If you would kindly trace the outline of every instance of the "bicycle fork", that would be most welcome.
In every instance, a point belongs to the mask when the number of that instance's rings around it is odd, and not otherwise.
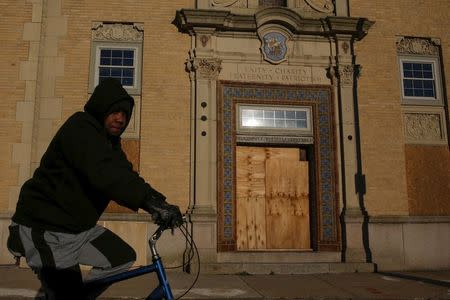
[[[161,259],[158,257],[158,259],[154,259],[153,262],[156,268],[156,272],[160,283],[158,287],[154,289],[152,293],[145,299],[147,300],[158,300],[162,299],[169,300],[173,300],[174,298],[165,272],[162,263]]]

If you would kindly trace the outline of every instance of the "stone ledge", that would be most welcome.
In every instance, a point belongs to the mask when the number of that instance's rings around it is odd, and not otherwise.
[[[145,222],[149,222],[153,223],[152,219],[150,214],[144,213],[104,213],[101,217],[99,221],[132,221]],[[0,220],[5,219],[11,219],[11,218],[14,213],[15,212],[1,212],[0,215]]]
[[[101,216],[99,221],[128,221],[145,222],[149,222],[153,223],[152,216],[147,213],[105,213]]]
[[[369,217],[369,224],[385,224],[414,223],[450,223],[450,216],[378,216],[376,217]]]
[[[14,212],[4,212],[0,213],[0,220],[10,220],[13,215]]]

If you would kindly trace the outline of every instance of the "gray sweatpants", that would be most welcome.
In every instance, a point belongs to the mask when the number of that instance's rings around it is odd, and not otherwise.
[[[47,231],[30,228],[13,222],[10,227],[10,241],[8,243],[8,247],[11,253],[16,256],[25,256],[28,266],[37,271],[43,268],[52,268],[59,270],[70,268],[81,264],[93,267],[85,279],[90,280],[100,278],[119,273],[127,269],[133,264],[136,259],[136,254],[132,247],[111,231],[103,227],[98,225],[86,231],[75,234]]]

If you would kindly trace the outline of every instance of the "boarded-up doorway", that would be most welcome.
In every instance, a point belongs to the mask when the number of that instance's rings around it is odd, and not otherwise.
[[[249,250],[306,250],[311,248],[310,235],[308,161],[300,161],[300,148],[255,147],[251,146],[236,146],[236,183],[237,249],[242,251]]]

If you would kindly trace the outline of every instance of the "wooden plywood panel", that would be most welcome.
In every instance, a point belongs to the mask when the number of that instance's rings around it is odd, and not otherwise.
[[[122,149],[126,155],[128,160],[132,163],[133,167],[133,171],[134,170],[138,172],[139,171],[140,163],[140,140],[134,139],[122,139],[121,143],[122,147]]]
[[[301,161],[300,156],[300,149],[296,148],[280,148],[270,147],[268,148],[264,148],[266,153],[266,159],[282,159],[289,160],[293,162]]]
[[[281,149],[281,151],[276,151],[276,154],[266,160],[266,221],[267,247],[274,249],[310,249],[309,201],[308,182],[308,163],[290,158],[292,154],[286,151],[286,156],[283,155],[284,150],[293,150],[291,149]]]
[[[139,162],[140,148],[140,144],[139,140],[131,139],[122,139],[121,143],[123,151],[126,155],[128,160],[132,163],[134,171],[139,171]],[[127,208],[119,205],[115,201],[111,201],[107,207],[106,212],[113,213],[134,213],[134,211]]]
[[[277,148],[237,146],[236,151],[236,184],[237,250],[288,249],[310,249],[310,240],[308,174],[308,163],[300,160],[299,148]]]
[[[264,148],[258,147],[252,147],[238,146],[236,149],[236,166],[237,170],[236,183],[236,209],[237,221],[236,225],[237,233],[237,249],[241,250],[262,249],[266,249],[265,216],[265,153]]]
[[[410,215],[419,216],[450,216],[450,154],[447,146],[413,145],[405,145],[406,173],[409,209]]]

